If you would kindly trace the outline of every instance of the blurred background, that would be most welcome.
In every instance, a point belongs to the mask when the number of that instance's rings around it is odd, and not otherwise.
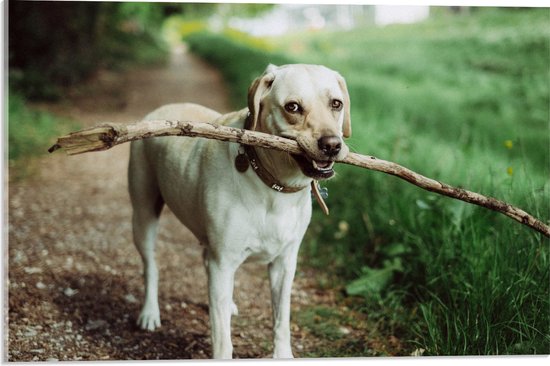
[[[245,107],[247,85],[271,63],[320,63],[338,71],[346,78],[352,102],[353,137],[348,141],[353,151],[394,161],[432,178],[505,200],[548,222],[550,218],[550,141],[549,124],[550,10],[546,8],[512,8],[346,5],[305,5],[90,2],[45,2],[9,1],[9,176],[18,177],[30,159],[36,159],[55,136],[78,127],[80,122],[63,118],[39,108],[45,103],[68,103],[68,98],[106,69],[121,74],[130,69],[164,65],[176,53],[191,52],[221,71],[235,109]],[[330,217],[317,210],[301,250],[301,265],[316,270],[319,289],[338,289],[338,303],[368,316],[369,326],[364,336],[399,335],[398,354],[452,355],[545,354],[550,352],[549,240],[540,235],[487,210],[425,192],[389,176],[340,165],[337,177],[328,182]],[[373,354],[362,339],[349,339],[332,329],[334,324],[353,324],[355,320],[344,318],[337,308],[314,308],[292,316],[300,325],[332,340],[330,347],[309,356],[361,356]]]

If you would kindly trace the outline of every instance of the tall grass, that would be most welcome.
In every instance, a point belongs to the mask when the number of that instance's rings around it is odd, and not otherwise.
[[[196,32],[185,37],[185,41],[189,44],[190,50],[216,66],[222,72],[227,83],[231,90],[231,101],[238,108],[246,107],[247,91],[249,86],[253,80],[263,72],[269,63],[278,64],[285,64],[291,62],[289,57],[279,53],[271,53],[257,47],[258,42],[251,42],[248,37],[243,37],[239,39],[236,32],[229,32],[224,36],[217,34],[206,32]]]
[[[10,178],[20,178],[26,175],[32,171],[32,166],[31,162],[32,158],[40,155],[47,154],[47,150],[55,141],[55,137],[61,135],[65,130],[77,129],[77,124],[73,121],[60,118],[49,113],[43,112],[32,108],[27,105],[25,99],[18,93],[10,91],[8,98],[8,158],[10,170]]]
[[[350,142],[355,150],[399,162],[428,176],[503,199],[522,207],[545,220],[549,218],[549,189],[550,137],[548,126],[549,10],[506,11],[485,9],[471,16],[436,20],[413,26],[393,26],[382,29],[370,28],[344,33],[314,34],[291,42],[292,56],[305,62],[322,63],[337,69],[347,78],[351,93],[354,136]],[[342,166],[339,177],[328,184],[333,218],[316,217],[310,240],[305,243],[305,252],[316,257],[320,266],[331,265],[343,278],[356,279],[347,286],[348,292],[370,298],[392,298],[391,292],[407,290],[399,305],[417,309],[420,317],[416,330],[417,344],[431,355],[549,353],[549,241],[495,213],[425,192],[389,177]],[[391,308],[380,312],[381,316],[390,316]]]
[[[324,64],[337,70],[346,77],[352,101],[353,137],[348,141],[353,150],[398,162],[428,176],[508,201],[547,221],[550,216],[548,101],[549,97],[548,71],[550,66],[548,9],[526,10],[481,9],[467,17],[447,17],[415,25],[369,28],[337,33],[314,33],[275,40],[293,61]],[[414,348],[423,348],[428,355],[540,354],[550,352],[549,240],[494,212],[426,192],[393,177],[341,165],[336,178],[328,182],[331,217],[316,212],[301,252],[309,264],[338,275],[338,280],[350,295],[365,299],[358,304],[370,317],[393,324],[388,330]],[[209,60],[225,68],[244,69],[239,73],[262,71],[267,62],[278,63],[264,52],[262,57],[249,57],[250,52],[219,39],[215,42],[201,38],[201,47],[208,48]]]

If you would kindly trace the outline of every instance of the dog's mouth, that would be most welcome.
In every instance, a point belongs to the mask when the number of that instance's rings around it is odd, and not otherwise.
[[[298,164],[302,172],[307,176],[316,180],[327,179],[331,178],[335,173],[333,169],[334,165],[334,161],[324,161],[314,160],[307,157],[303,155],[293,155],[292,156]]]

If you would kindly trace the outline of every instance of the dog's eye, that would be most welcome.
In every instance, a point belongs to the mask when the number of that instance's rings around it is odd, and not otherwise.
[[[331,105],[332,109],[337,110],[341,110],[343,106],[343,104],[340,100],[334,99],[333,101],[332,99]]]
[[[285,109],[287,112],[294,113],[298,113],[302,112],[302,108],[298,103],[294,102],[290,102],[285,105]]]

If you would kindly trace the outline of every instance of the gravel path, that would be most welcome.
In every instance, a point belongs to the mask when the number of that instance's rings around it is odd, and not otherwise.
[[[31,177],[9,183],[9,321],[7,357],[9,361],[52,360],[109,360],[209,358],[210,350],[206,277],[197,240],[179,223],[167,208],[163,213],[157,246],[160,274],[160,299],[162,327],[154,332],[143,332],[134,325],[143,294],[140,260],[131,238],[131,214],[126,178],[129,144],[108,151],[69,157],[60,152],[36,160],[37,170]],[[50,111],[77,121],[84,127],[104,121],[127,122],[138,120],[151,110],[163,104],[184,101],[197,102],[221,111],[229,111],[227,94],[217,73],[181,49],[165,67],[132,70],[126,73],[101,72],[93,82],[85,84],[62,103],[40,106]],[[235,358],[271,357],[271,313],[266,268],[256,265],[246,265],[237,273],[235,298],[240,315],[233,318],[233,335]],[[315,275],[299,271],[293,292],[293,311],[313,304],[335,306],[331,291],[320,292],[313,286]],[[324,340],[302,329],[293,321],[293,348],[297,357],[329,340]],[[45,150],[54,141],[46,141]]]

